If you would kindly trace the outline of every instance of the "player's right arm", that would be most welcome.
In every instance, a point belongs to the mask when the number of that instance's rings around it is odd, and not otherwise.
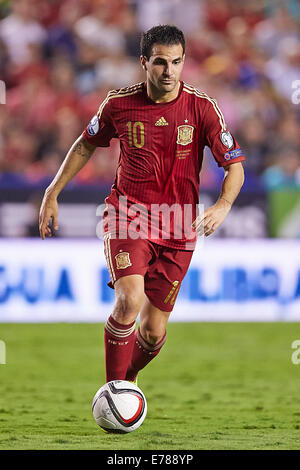
[[[106,98],[100,106],[97,114],[93,117],[81,136],[75,142],[70,149],[56,176],[45,192],[40,211],[40,217],[39,221],[40,235],[43,240],[47,236],[51,236],[51,230],[49,226],[49,221],[52,220],[53,229],[58,230],[58,209],[57,198],[59,194],[66,185],[83,167],[92,155],[96,147],[109,147],[111,138],[119,136],[118,135],[113,122],[110,101],[110,97],[111,93],[109,92]]]
[[[51,236],[51,228],[48,226],[51,219],[54,230],[58,230],[58,207],[57,198],[59,194],[69,181],[71,181],[74,177],[84,166],[92,155],[96,147],[85,140],[81,135],[74,143],[67,154],[66,157],[53,180],[46,190],[44,196],[40,210],[39,223],[40,237],[44,240],[46,236]]]

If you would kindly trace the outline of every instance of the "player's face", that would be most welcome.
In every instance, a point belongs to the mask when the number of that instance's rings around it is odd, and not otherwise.
[[[181,44],[172,45],[170,46],[158,44],[154,44],[152,47],[152,53],[148,61],[145,57],[141,57],[141,62],[147,73],[147,78],[156,89],[159,92],[163,94],[173,92],[178,85],[184,62],[184,58],[182,46]]]

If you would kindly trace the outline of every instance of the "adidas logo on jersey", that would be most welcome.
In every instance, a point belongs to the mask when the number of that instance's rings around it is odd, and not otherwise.
[[[166,118],[162,117],[155,123],[155,126],[167,126],[168,124],[168,122],[164,119]]]

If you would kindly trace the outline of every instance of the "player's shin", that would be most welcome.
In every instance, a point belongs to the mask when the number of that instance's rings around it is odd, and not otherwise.
[[[135,338],[135,321],[127,325],[120,324],[110,315],[105,325],[104,331],[105,353],[106,379],[107,382],[114,380],[125,380],[126,374],[131,357]]]
[[[144,339],[141,334],[140,330],[139,328],[135,334],[135,339],[132,354],[131,361],[126,374],[126,380],[134,381],[139,371],[145,367],[152,359],[157,356],[160,351],[166,340],[166,331],[163,337],[159,342],[155,344],[151,344]]]

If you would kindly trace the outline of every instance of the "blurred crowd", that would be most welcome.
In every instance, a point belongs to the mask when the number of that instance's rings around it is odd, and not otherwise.
[[[144,73],[139,64],[139,45],[141,32],[157,24],[175,24],[184,31],[187,43],[186,61],[182,78],[217,99],[230,129],[245,152],[247,159],[245,166],[248,182],[268,188],[289,187],[300,187],[300,6],[299,0],[270,1],[254,0],[248,2],[234,0],[9,0],[0,2],[0,78],[6,85],[6,104],[0,104],[0,185],[45,184],[53,177],[71,145],[81,133],[97,110],[107,91],[144,80]],[[75,185],[108,183],[113,180],[119,152],[119,143],[114,138],[110,148],[99,149],[75,179]],[[220,177],[220,171],[211,157],[207,154],[201,179],[203,187],[212,188]]]

